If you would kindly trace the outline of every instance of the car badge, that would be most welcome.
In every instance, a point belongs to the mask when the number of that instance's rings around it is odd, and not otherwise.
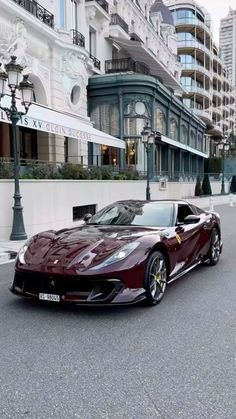
[[[179,245],[180,244],[181,244],[182,241],[180,235],[178,234],[176,234],[176,239]]]
[[[56,259],[53,263],[55,264],[53,265],[55,265],[60,261]]]
[[[50,285],[55,286],[55,281],[53,279],[51,282],[50,280]]]

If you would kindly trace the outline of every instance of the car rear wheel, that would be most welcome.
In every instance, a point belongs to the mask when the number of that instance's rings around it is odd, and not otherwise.
[[[168,275],[167,270],[166,261],[164,255],[160,251],[156,251],[151,254],[148,260],[145,276],[144,285],[146,292],[146,300],[149,305],[155,305],[159,303],[162,299],[166,290],[167,280]]]
[[[211,265],[215,265],[218,263],[220,256],[220,247],[221,243],[219,230],[217,228],[213,228],[211,236],[211,242],[208,256],[209,258],[209,264]]]

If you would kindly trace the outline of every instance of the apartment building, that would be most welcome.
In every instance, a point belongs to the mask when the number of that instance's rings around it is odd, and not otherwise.
[[[221,56],[222,60],[228,71],[229,78],[231,83],[236,87],[236,10],[229,9],[228,15],[225,18],[221,19],[220,26],[220,44]]]
[[[228,135],[233,130],[235,118],[235,91],[234,87],[230,82],[230,74],[221,57],[218,48],[213,40],[210,16],[200,5],[193,0],[186,1],[178,0],[169,0],[167,4],[172,13],[178,39],[178,54],[180,58],[182,66],[181,83],[185,90],[183,97],[183,102],[199,116],[205,123],[207,127],[207,133],[210,139],[218,140]]]
[[[30,108],[28,115],[19,123],[20,149],[21,157],[34,160],[62,162],[67,161],[88,164],[107,164],[146,170],[146,154],[141,139],[141,131],[148,121],[151,125],[152,129],[161,133],[152,149],[151,155],[153,173],[166,174],[174,178],[184,174],[195,175],[203,171],[203,163],[208,154],[209,146],[205,136],[205,122],[182,102],[181,98],[184,90],[181,84],[181,64],[178,57],[177,40],[173,18],[169,10],[161,0],[43,0],[39,3],[31,0],[0,0],[0,62],[7,63],[11,55],[15,55],[34,84],[34,103]],[[10,157],[12,152],[11,147],[11,133],[3,110],[0,114],[0,157]]]

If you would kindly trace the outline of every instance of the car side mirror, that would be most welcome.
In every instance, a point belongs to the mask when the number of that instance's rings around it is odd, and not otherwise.
[[[91,213],[86,213],[88,214],[85,214],[83,219],[86,223],[87,222],[92,218],[92,214]]]
[[[192,214],[187,216],[184,219],[184,224],[194,224],[199,222],[200,220],[200,216]]]

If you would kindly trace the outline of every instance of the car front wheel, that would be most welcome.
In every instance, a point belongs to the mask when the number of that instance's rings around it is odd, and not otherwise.
[[[211,236],[211,242],[208,256],[209,258],[209,264],[211,265],[215,265],[218,263],[220,256],[220,249],[221,243],[219,230],[217,228],[213,228]]]
[[[167,280],[168,276],[166,262],[164,255],[160,251],[156,251],[151,254],[148,260],[145,276],[144,283],[144,287],[146,291],[146,300],[149,305],[156,305],[161,301],[164,296],[167,284]]]

